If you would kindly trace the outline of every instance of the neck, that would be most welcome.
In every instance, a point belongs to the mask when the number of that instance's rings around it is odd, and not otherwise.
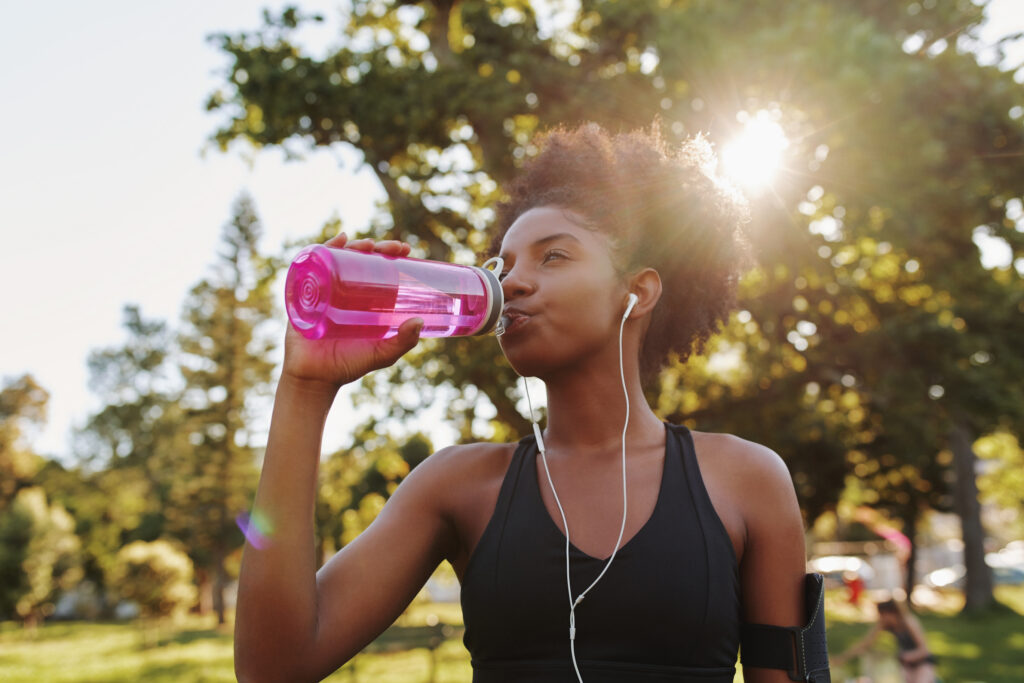
[[[620,452],[626,405],[618,362],[617,344],[613,354],[601,354],[591,363],[558,376],[545,378],[547,390],[547,421],[544,431],[545,446],[550,450],[568,454]],[[664,425],[647,403],[639,377],[637,345],[627,343],[624,349],[626,388],[629,398],[630,417],[626,437],[627,443],[639,444],[663,439]]]

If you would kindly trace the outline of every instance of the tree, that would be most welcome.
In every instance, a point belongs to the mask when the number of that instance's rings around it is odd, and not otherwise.
[[[1022,92],[1010,75],[978,64],[964,47],[981,14],[976,7],[945,5],[918,19],[898,16],[873,6],[862,14],[843,3],[816,3],[803,21],[784,17],[776,34],[798,48],[765,50],[762,42],[733,41],[731,49],[763,53],[753,75],[769,87],[745,86],[755,108],[771,97],[770,74],[784,71],[802,84],[789,108],[804,110],[805,124],[791,122],[790,138],[817,146],[809,164],[791,170],[802,180],[781,185],[776,217],[755,228],[770,231],[778,242],[757,245],[769,258],[769,272],[790,295],[773,302],[760,297],[747,306],[782,324],[777,344],[804,348],[809,374],[830,370],[856,387],[871,420],[865,444],[885,445],[915,432],[923,450],[897,454],[902,464],[925,472],[922,461],[950,449],[956,466],[955,504],[964,523],[965,559],[969,572],[966,609],[979,609],[993,602],[973,481],[972,434],[1019,421],[1020,385],[1004,381],[1022,371],[1020,350],[1005,343],[1021,332],[1020,274],[1011,269],[985,270],[972,239],[979,229],[999,236],[1018,253],[1021,239],[1007,212],[1007,202],[1019,193],[1021,169],[998,151],[1022,147],[1021,127],[1013,117]],[[820,41],[841,45],[843,64],[830,64],[839,56]],[[810,29],[809,21],[819,22],[828,14],[828,28]],[[910,39],[922,41],[926,49],[911,50]],[[810,236],[787,227],[804,224]]]
[[[212,577],[213,605],[220,623],[224,623],[224,588],[228,579],[225,561],[229,553],[243,544],[234,518],[247,509],[256,485],[256,450],[252,444],[251,406],[258,393],[267,389],[274,366],[269,355],[275,344],[265,324],[275,315],[270,286],[276,273],[273,262],[263,257],[257,247],[262,231],[251,200],[243,195],[235,204],[232,219],[225,227],[216,275],[195,285],[185,306],[185,328],[179,337],[185,386],[181,404],[184,411],[181,430],[188,440],[170,458],[173,479],[168,494],[167,530],[184,543],[201,573],[201,582]]]
[[[1003,525],[1005,529],[1004,540],[1024,538],[1024,452],[1015,436],[1008,432],[1000,432],[979,439],[975,445],[976,453],[988,464],[985,473],[977,480],[983,502],[990,503],[1005,511]]]
[[[76,468],[68,471],[56,463],[48,463],[40,479],[51,495],[71,511],[77,521],[77,531],[83,540],[87,576],[101,586],[110,571],[119,547],[136,540],[151,541],[161,536],[165,526],[165,507],[174,472],[168,465],[174,452],[183,446],[180,427],[182,418],[178,400],[181,389],[170,363],[174,338],[163,321],[145,318],[137,305],[125,305],[123,324],[126,337],[123,345],[97,349],[89,355],[90,386],[103,405],[76,435],[75,448],[80,459]]]
[[[164,321],[144,318],[138,305],[129,304],[124,307],[122,325],[127,337],[124,345],[94,350],[88,358],[90,387],[103,404],[103,408],[91,417],[79,435],[78,449],[83,460],[107,467],[141,466],[145,469],[154,463],[160,438],[167,435],[167,427],[160,421],[172,407],[179,389],[170,373],[174,370],[169,363],[173,338]]]
[[[0,393],[0,512],[6,509],[21,488],[31,485],[33,477],[42,464],[42,459],[32,451],[26,441],[30,430],[43,424],[46,418],[46,407],[49,397],[48,392],[39,385],[31,375],[24,375],[18,378],[5,381]]]
[[[983,535],[974,505],[972,435],[1019,427],[1024,388],[1005,379],[1021,376],[1024,297],[1017,269],[982,267],[975,241],[980,234],[1002,241],[1020,263],[1024,236],[1011,209],[1024,186],[1024,169],[1014,156],[1024,145],[1022,86],[1008,73],[980,64],[973,53],[985,3],[827,0],[768,3],[584,1],[564,32],[547,31],[533,2],[355,1],[338,49],[319,59],[302,53],[294,29],[312,19],[291,7],[255,32],[215,37],[234,62],[208,105],[228,118],[214,138],[223,148],[236,139],[288,148],[350,144],[359,150],[388,193],[387,213],[370,228],[412,241],[423,256],[467,260],[487,242],[482,232],[499,183],[533,152],[529,136],[538,129],[588,118],[617,129],[647,125],[656,114],[670,139],[701,130],[721,144],[762,113],[777,123],[790,141],[786,167],[769,192],[752,198],[750,240],[760,265],[743,286],[744,319],[725,336],[722,349],[741,356],[747,370],[725,380],[716,365],[669,369],[652,396],[667,418],[693,419],[767,443],[784,455],[811,516],[835,503],[846,477],[884,474],[909,531],[920,504],[941,504],[942,452],[952,452],[958,479],[954,497],[964,524],[969,610],[992,603],[983,560]],[[424,353],[367,384],[414,382],[425,403],[441,391],[456,392],[470,405],[463,438],[479,438],[473,412],[492,403],[496,438],[526,433],[514,390],[480,390],[515,386],[515,377],[490,344],[461,340],[421,344]],[[395,415],[419,409],[391,399]]]
[[[45,491],[38,487],[25,487],[20,490],[8,508],[0,512],[0,578],[0,614],[19,617],[26,625],[33,626],[52,613],[57,591],[71,589],[81,578],[79,551],[80,541],[74,533],[74,521],[62,506],[48,502]]]
[[[318,493],[315,516],[318,539],[318,565],[364,530],[404,477],[430,454],[433,448],[429,440],[421,434],[413,434],[401,442],[390,436],[372,419],[357,430],[356,438],[352,446],[329,455],[320,466]]]
[[[132,601],[138,605],[142,618],[151,620],[182,615],[196,602],[196,589],[193,583],[193,570],[192,563],[187,554],[164,539],[150,542],[136,541],[124,546],[119,550],[108,581],[123,599]]]

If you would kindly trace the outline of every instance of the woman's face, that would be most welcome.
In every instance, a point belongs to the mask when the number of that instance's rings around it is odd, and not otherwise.
[[[618,322],[625,308],[626,289],[612,262],[609,240],[603,233],[584,227],[582,217],[559,207],[538,207],[525,212],[514,222],[503,238],[500,255],[504,260],[502,284],[505,296],[506,332],[499,338],[503,351],[517,372],[525,376],[543,376],[573,361],[583,360],[617,342]]]

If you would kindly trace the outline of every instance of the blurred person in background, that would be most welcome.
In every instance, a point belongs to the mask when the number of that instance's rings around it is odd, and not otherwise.
[[[868,651],[874,644],[882,632],[890,632],[896,640],[898,651],[897,657],[900,662],[905,682],[910,683],[932,683],[936,681],[935,667],[936,659],[928,647],[924,631],[918,619],[908,611],[904,604],[893,599],[889,599],[876,604],[878,619],[869,632],[859,641],[842,653],[832,658],[832,663],[838,667]]]

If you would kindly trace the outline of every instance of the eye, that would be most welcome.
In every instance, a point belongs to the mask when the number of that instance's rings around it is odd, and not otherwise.
[[[550,261],[556,259],[562,259],[567,258],[567,254],[559,250],[554,249],[546,252],[545,253],[542,259],[542,264]]]

